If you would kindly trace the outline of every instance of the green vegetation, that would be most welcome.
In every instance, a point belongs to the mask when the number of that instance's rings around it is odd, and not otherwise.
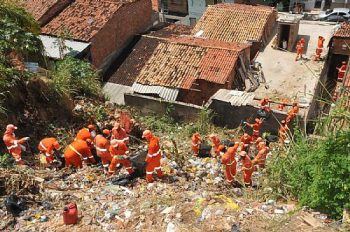
[[[88,63],[84,61],[80,60],[67,56],[62,60],[57,62],[55,66],[54,70],[52,74],[53,86],[54,91],[60,95],[64,94],[75,95],[86,95],[90,96],[93,95],[98,96],[101,91],[101,85],[98,78],[99,76],[96,70]]]
[[[272,188],[272,192],[277,197],[298,199],[301,205],[305,205],[330,215],[334,218],[340,218],[344,208],[350,209],[350,130],[348,126],[350,121],[348,113],[343,106],[341,99],[333,109],[329,116],[319,121],[317,126],[319,134],[307,137],[297,130],[294,137],[295,143],[285,151],[274,152],[274,156],[271,161],[267,166],[266,175],[263,186]]]
[[[13,161],[12,163],[11,156],[9,154],[5,153],[5,154],[0,155],[0,168],[7,168],[13,166]]]
[[[11,3],[10,1],[0,0],[0,113],[4,113],[5,111],[3,104],[9,89],[18,81],[22,79],[26,79],[31,76],[30,73],[20,70],[10,58],[16,57],[19,59],[23,58],[35,53],[36,55],[41,54],[42,49],[42,45],[38,35],[40,28],[32,16],[23,9]]]

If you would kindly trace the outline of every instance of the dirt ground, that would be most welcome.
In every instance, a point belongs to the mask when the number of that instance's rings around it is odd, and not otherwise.
[[[264,51],[259,54],[257,58],[257,62],[261,62],[263,70],[269,89],[265,89],[264,86],[260,86],[255,92],[258,97],[268,96],[272,99],[283,99],[285,98],[291,100],[298,99],[301,97],[305,97],[309,100],[311,100],[313,96],[314,90],[318,82],[319,75],[321,72],[325,61],[319,61],[317,62],[312,60],[317,44],[318,36],[322,36],[325,38],[324,47],[327,48],[334,26],[334,24],[330,24],[310,21],[301,21],[299,29],[299,38],[303,36],[306,42],[305,49],[304,59],[295,62],[296,53],[280,50],[276,50],[271,47],[273,41],[271,41]],[[326,57],[326,54],[322,52],[322,57]]]

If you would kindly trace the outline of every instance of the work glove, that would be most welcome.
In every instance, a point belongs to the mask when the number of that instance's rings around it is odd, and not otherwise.
[[[243,124],[247,124],[246,120],[245,122],[244,120]]]
[[[29,137],[24,137],[23,139],[26,141],[27,141],[31,138]]]

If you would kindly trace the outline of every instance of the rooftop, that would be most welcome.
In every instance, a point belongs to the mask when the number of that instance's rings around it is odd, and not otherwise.
[[[50,35],[59,35],[62,33],[68,33],[71,38],[77,40],[89,42],[96,33],[103,27],[114,14],[120,8],[125,4],[135,1],[135,0],[89,0],[76,0],[66,8],[46,25],[42,29],[42,33]]]
[[[23,0],[23,4],[27,11],[31,13],[36,20],[40,20],[43,15],[52,7],[57,3],[61,2],[63,0]]]
[[[350,38],[350,23],[348,22],[342,22],[344,23],[340,24],[340,27],[334,34],[335,37]]]
[[[130,53],[119,67],[116,63],[113,68],[116,69],[111,76],[108,81],[114,83],[123,85],[132,86],[135,81],[141,70],[152,55],[154,51],[159,44],[161,40],[165,38],[169,38],[175,35],[189,35],[191,31],[192,27],[176,24],[170,24],[165,27],[152,31],[148,34],[146,36],[142,36]]]
[[[249,47],[249,45],[238,45],[235,43],[228,43],[204,39],[189,37],[174,37],[165,41],[161,41],[154,51],[151,57],[141,71],[139,75],[136,79],[136,82],[145,85],[155,85],[174,88],[190,89],[195,80],[200,79],[219,84],[225,84],[233,70],[238,57],[241,51]]]
[[[265,6],[255,6],[240,4],[225,3],[225,4],[210,5],[196,25],[192,32],[195,34],[199,34],[201,37],[218,40],[229,42],[236,42],[245,43],[249,40],[257,41],[261,41],[263,36],[265,27],[271,16],[277,17],[277,13],[273,8]]]

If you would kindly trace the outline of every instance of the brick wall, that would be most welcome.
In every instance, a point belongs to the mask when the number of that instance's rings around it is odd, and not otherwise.
[[[350,55],[350,50],[348,46],[346,45],[350,45],[350,39],[348,38],[339,38],[333,37],[332,49],[332,53],[336,54],[345,55]]]
[[[113,58],[119,54],[127,45],[132,39],[134,35],[146,31],[151,25],[152,7],[151,0],[137,0],[139,1],[122,6],[106,24],[94,37],[91,41],[91,51],[92,63],[99,68],[105,68]]]

